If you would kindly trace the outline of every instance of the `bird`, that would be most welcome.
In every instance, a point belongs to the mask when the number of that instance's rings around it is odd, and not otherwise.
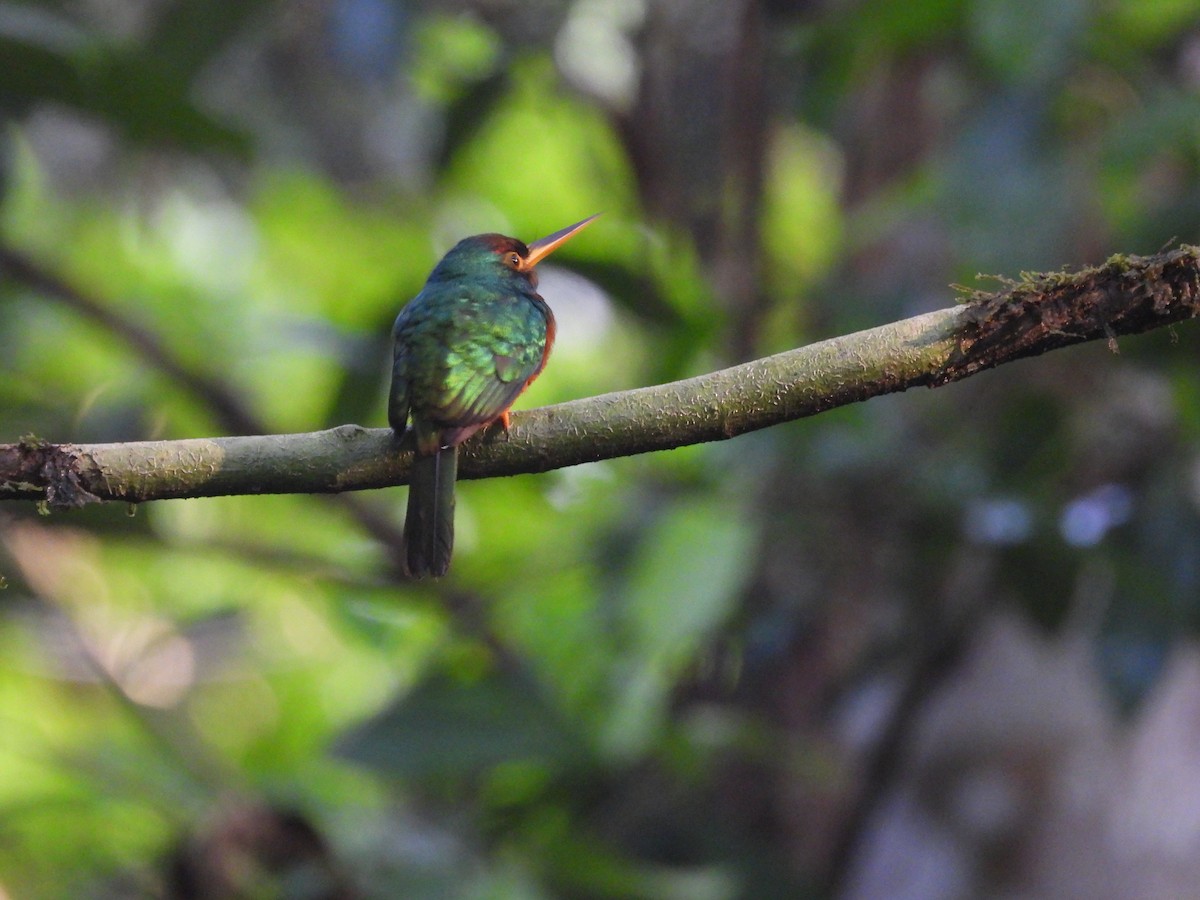
[[[447,573],[453,548],[455,492],[458,446],[478,431],[498,421],[507,433],[511,405],[544,369],[555,340],[556,322],[549,306],[537,292],[537,264],[596,219],[599,213],[526,245],[518,239],[490,232],[461,239],[435,266],[421,291],[400,311],[393,329],[394,352],[387,421],[399,439],[411,427],[415,455],[411,467],[404,537],[404,566],[410,578],[439,577]]]

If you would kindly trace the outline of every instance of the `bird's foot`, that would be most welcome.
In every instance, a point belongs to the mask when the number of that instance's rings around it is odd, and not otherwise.
[[[506,410],[485,427],[483,436],[485,441],[489,442],[502,438],[506,441],[508,440],[511,421],[510,413]]]

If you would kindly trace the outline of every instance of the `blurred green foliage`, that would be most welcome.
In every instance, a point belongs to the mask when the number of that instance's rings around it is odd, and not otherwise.
[[[728,443],[460,487],[455,568],[442,583],[408,584],[394,575],[402,490],[355,498],[247,497],[93,509],[48,517],[17,503],[0,513],[0,894],[12,896],[768,898],[816,895],[843,875],[831,854],[862,779],[864,751],[839,732],[839,710],[914,663],[964,606],[1011,609],[1053,631],[1087,614],[1091,646],[1120,703],[1136,706],[1171,646],[1200,629],[1196,337],[1189,326],[1122,342],[1120,356],[1082,347],[931,393],[894,397]],[[0,241],[75,286],[77,304],[0,271],[0,440],[112,441],[203,436],[235,428],[212,395],[163,371],[121,322],[149,331],[164,355],[242,401],[263,431],[311,430],[349,421],[383,425],[391,321],[443,251],[464,234],[497,230],[530,239],[600,210],[604,219],[556,256],[541,285],[561,324],[554,359],[522,404],[539,405],[678,377],[954,302],[949,283],[1154,249],[1200,231],[1200,12],[1191,2],[1013,3],[979,0],[808,4],[576,0],[533,5],[342,0],[296,5],[185,0],[168,4],[0,3]],[[621,52],[580,61],[563,36],[580,15]]]

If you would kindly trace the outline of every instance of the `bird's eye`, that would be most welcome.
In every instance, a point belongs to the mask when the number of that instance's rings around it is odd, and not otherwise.
[[[520,256],[517,252],[513,252],[508,255],[507,262],[513,269],[519,269],[522,261]]]

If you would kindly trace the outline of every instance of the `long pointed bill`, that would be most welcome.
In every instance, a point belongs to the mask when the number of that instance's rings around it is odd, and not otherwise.
[[[533,268],[536,264],[555,250],[598,217],[599,212],[579,222],[533,242],[528,245],[528,254],[524,261],[523,268]]]

